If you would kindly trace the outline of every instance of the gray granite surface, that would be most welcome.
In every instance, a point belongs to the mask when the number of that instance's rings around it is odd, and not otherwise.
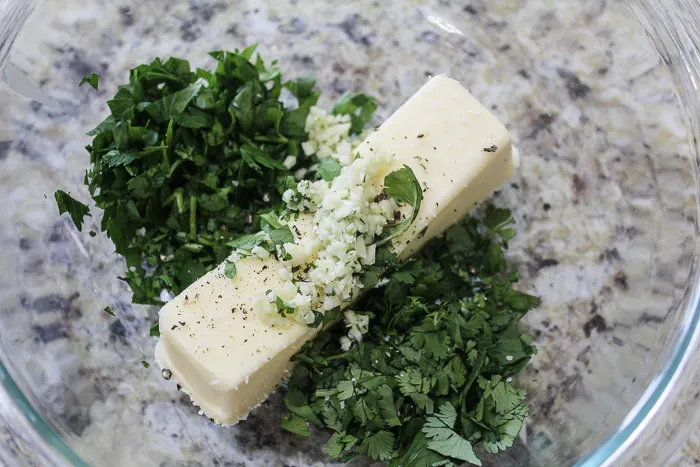
[[[663,66],[629,12],[619,4],[602,0],[561,2],[515,0],[342,2],[213,2],[174,0],[127,2],[65,0],[46,3],[22,34],[12,60],[62,105],[60,110],[48,109],[2,90],[0,114],[0,262],[9,274],[0,275],[0,348],[13,376],[74,449],[94,465],[330,466],[316,439],[304,442],[279,430],[280,401],[277,394],[247,421],[229,430],[213,426],[153,368],[144,370],[140,360],[152,360],[153,340],[146,335],[156,310],[130,306],[128,289],[115,279],[125,267],[105,238],[87,236],[100,219],[90,219],[82,234],[57,214],[50,195],[59,187],[87,199],[82,179],[87,162],[85,133],[106,115],[105,101],[127,77],[128,68],[157,56],[179,55],[206,66],[206,51],[260,42],[264,55],[277,58],[290,77],[313,73],[324,91],[323,106],[347,90],[360,90],[380,97],[380,119],[387,116],[431,75],[443,72],[461,81],[509,127],[524,159],[519,175],[496,196],[496,202],[514,209],[520,233],[511,246],[510,261],[522,271],[522,289],[542,296],[542,306],[524,321],[541,351],[517,383],[527,388],[533,413],[517,445],[510,453],[488,461],[487,465],[567,465],[599,444],[622,420],[663,364],[664,348],[684,305],[695,242],[695,201],[682,116]],[[0,396],[0,443],[4,446],[0,460],[23,455],[31,439],[11,427],[18,426],[7,401]],[[697,432],[676,460],[680,467],[700,462]],[[81,77],[95,71],[102,75],[100,92],[76,87]],[[107,305],[118,311],[116,320],[100,311]],[[26,458],[17,465],[45,462]]]

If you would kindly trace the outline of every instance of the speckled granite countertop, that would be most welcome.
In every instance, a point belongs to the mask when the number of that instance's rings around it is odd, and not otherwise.
[[[266,7],[253,0],[230,2],[171,0],[127,2],[65,0],[48,3],[25,30],[13,60],[61,104],[61,110],[49,110],[3,91],[0,113],[0,199],[9,200],[0,211],[0,260],[13,274],[0,275],[0,346],[26,391],[31,388],[42,411],[94,465],[133,465],[148,460],[150,465],[330,466],[316,441],[301,441],[279,430],[280,400],[275,396],[242,425],[226,430],[213,426],[153,368],[146,372],[139,362],[152,359],[153,341],[146,334],[156,310],[131,306],[125,286],[115,279],[125,267],[105,238],[87,236],[100,219],[90,219],[82,234],[58,217],[50,195],[59,187],[87,199],[81,178],[87,163],[84,134],[106,115],[105,100],[127,76],[128,68],[157,56],[179,55],[204,65],[207,51],[261,42],[266,57],[276,57],[291,76],[315,74],[324,93],[324,105],[347,90],[362,90],[380,97],[382,119],[413,93],[429,75],[443,72],[460,80],[507,124],[524,158],[521,172],[496,196],[496,202],[514,209],[520,235],[512,242],[510,260],[522,273],[522,288],[540,295],[544,302],[525,322],[541,351],[517,382],[528,389],[533,413],[517,446],[496,461],[500,465],[564,465],[599,443],[623,418],[663,363],[658,359],[684,300],[694,243],[694,197],[682,116],[664,69],[631,16],[621,5],[603,0],[556,2],[515,0],[346,2],[335,0],[309,7],[297,0]],[[0,461],[23,466],[46,463],[27,457],[32,438],[13,431],[18,415],[0,394]],[[700,462],[700,432],[696,432],[676,462],[680,467]],[[100,92],[76,87],[81,76],[95,71],[102,74]],[[99,311],[107,305],[118,311],[117,320]]]

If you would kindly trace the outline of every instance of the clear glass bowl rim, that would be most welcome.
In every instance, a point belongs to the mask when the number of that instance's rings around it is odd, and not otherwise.
[[[700,275],[697,266],[698,248],[696,244],[690,285],[685,303],[686,310],[673,338],[674,343],[662,368],[622,422],[602,443],[577,463],[574,467],[599,467],[617,465],[619,461],[629,459],[636,449],[641,449],[642,439],[662,426],[679,396],[679,386],[688,387],[691,381],[699,381],[700,365]],[[700,42],[700,5],[693,0],[626,0],[628,5],[665,63],[673,79],[685,116],[696,195],[696,233],[700,216],[700,193],[698,165],[700,122],[700,58],[697,53]],[[79,467],[90,467],[42,416],[20,388],[26,387],[18,376],[13,377],[5,364],[6,356],[0,347],[0,403],[3,398],[11,402],[10,417],[0,413],[0,423],[10,423],[13,430],[24,435],[23,441],[34,450],[34,455],[53,465],[65,465]],[[699,417],[700,413],[677,428],[671,436],[672,446],[666,446],[663,463],[687,436]]]

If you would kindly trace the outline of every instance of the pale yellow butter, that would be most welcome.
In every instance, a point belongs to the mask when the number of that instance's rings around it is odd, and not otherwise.
[[[180,384],[207,416],[222,424],[236,423],[262,402],[288,376],[292,366],[289,359],[318,331],[294,322],[284,329],[269,327],[252,308],[253,300],[266,290],[280,288],[284,283],[279,273],[280,264],[274,259],[245,258],[236,262],[237,273],[233,281],[223,274],[223,265],[203,277],[160,310],[160,337],[156,349],[156,360],[159,366],[172,372],[172,378]],[[428,241],[462,218],[512,176],[519,161],[506,128],[458,82],[439,75],[429,81],[356,150],[395,153],[395,164],[387,169],[387,173],[405,165],[409,166],[424,187],[424,199],[417,219],[407,232],[393,241],[392,248],[404,258],[414,253]],[[311,228],[313,215],[302,215],[295,223],[302,236]]]

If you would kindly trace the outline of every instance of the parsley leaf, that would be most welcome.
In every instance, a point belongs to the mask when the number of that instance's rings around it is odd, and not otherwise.
[[[377,104],[375,99],[367,95],[359,93],[359,94],[346,93],[340,97],[335,104],[332,112],[337,115],[342,114],[351,116],[351,125],[350,134],[356,134],[361,133],[372,117],[377,108]]]
[[[224,272],[225,276],[231,279],[235,278],[236,274],[236,266],[234,262],[232,261],[226,260],[224,268]]]
[[[283,210],[282,192],[273,188],[296,183],[292,173],[282,163],[289,154],[297,157],[295,170],[310,167],[317,162],[315,157],[306,156],[300,145],[309,138],[305,130],[306,116],[319,97],[314,79],[304,78],[285,82],[276,64],[268,67],[252,46],[242,51],[217,51],[210,54],[216,62],[213,70],[196,69],[180,58],[156,59],[131,70],[127,80],[108,101],[110,114],[88,134],[93,138],[88,148],[91,164],[84,180],[95,203],[103,212],[101,228],[113,242],[117,253],[127,258],[129,268],[123,278],[132,290],[134,303],[161,304],[161,290],[166,289],[177,295],[194,281],[226,260],[233,249],[264,244],[258,232],[262,223],[259,213]],[[60,192],[57,198],[61,212],[70,212],[76,226],[82,228],[82,218],[90,213],[79,204]],[[275,244],[290,240],[289,229],[275,229],[268,233],[273,239],[273,245],[264,245],[271,252]],[[296,96],[298,103],[287,106],[280,101],[280,92],[286,87]]]
[[[69,193],[67,193],[61,190],[57,190],[54,195],[56,201],[59,209],[59,214],[68,213],[76,227],[81,232],[85,215],[86,217],[91,217],[88,206],[72,198]]]
[[[96,73],[92,73],[91,75],[83,77],[78,85],[81,86],[86,83],[96,90],[98,90],[99,84],[99,80],[100,76]]]
[[[401,221],[387,230],[377,244],[379,246],[400,235],[407,231],[418,215],[422,201],[423,195],[420,184],[412,170],[407,166],[404,167],[387,175],[384,181],[384,192],[395,200],[400,203],[408,203],[411,207],[411,214]]]
[[[336,160],[330,157],[321,160],[318,165],[317,170],[318,175],[325,181],[331,181],[337,177],[340,173],[343,166]]]

